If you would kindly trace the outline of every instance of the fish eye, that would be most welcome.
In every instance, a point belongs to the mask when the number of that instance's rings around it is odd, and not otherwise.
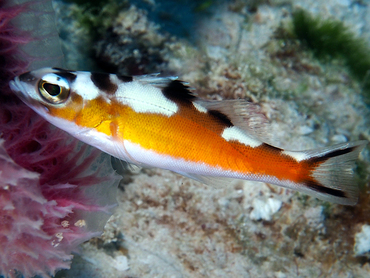
[[[39,93],[43,99],[52,104],[59,104],[64,102],[67,100],[70,93],[70,87],[68,81],[64,78],[56,74],[52,73],[50,73],[42,77],[38,84],[38,89]]]

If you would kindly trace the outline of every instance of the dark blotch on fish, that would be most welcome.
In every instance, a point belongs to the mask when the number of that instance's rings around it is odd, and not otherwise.
[[[133,77],[131,76],[121,75],[117,75],[118,79],[123,82],[129,82],[133,81]]]
[[[184,104],[185,105],[192,105],[192,100],[196,99],[196,97],[193,93],[189,91],[188,86],[184,85],[181,81],[177,80],[173,80],[164,88],[163,89],[163,93],[165,97],[175,102]]]
[[[91,79],[95,86],[96,86],[101,90],[108,94],[115,94],[118,88],[119,87],[115,84],[111,82],[110,78],[110,74],[100,73],[92,73],[91,75]]]
[[[215,110],[209,110],[208,113],[209,114],[215,118],[216,120],[220,122],[227,127],[232,127],[233,125],[233,124],[227,115],[226,115],[219,111]]]
[[[261,146],[261,148],[263,148],[267,149],[272,152],[275,153],[284,151],[284,150],[277,147],[275,147],[271,145],[264,143]]]
[[[27,72],[23,74],[22,73],[19,77],[19,80],[23,82],[31,82],[37,79],[36,78],[33,74],[29,73],[31,72]]]
[[[58,73],[55,73],[58,75],[63,78],[67,79],[70,83],[74,81],[77,77],[76,74],[73,73],[73,71],[71,71],[59,68],[53,68],[53,69],[58,71]]]

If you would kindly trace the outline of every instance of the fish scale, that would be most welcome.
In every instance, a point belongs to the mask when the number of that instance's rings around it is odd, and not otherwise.
[[[257,130],[263,123],[262,116],[254,105],[243,100],[219,101],[210,102],[199,98],[182,82],[173,77],[159,77],[155,74],[142,76],[120,76],[111,74],[71,71],[55,68],[46,68],[22,74],[10,83],[12,89],[23,101],[48,121],[79,139],[116,157],[138,165],[164,168],[209,184],[218,183],[221,178],[232,178],[252,180],[271,183],[303,192],[324,200],[353,206],[358,200],[358,188],[353,178],[352,168],[354,163],[367,141],[356,141],[325,148],[300,152],[284,150],[265,143]]]

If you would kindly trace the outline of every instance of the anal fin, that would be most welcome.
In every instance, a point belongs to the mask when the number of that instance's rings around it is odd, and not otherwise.
[[[185,172],[181,172],[177,171],[177,173],[189,178],[207,185],[212,186],[218,188],[224,188],[226,184],[227,185],[230,184],[236,180],[233,178],[220,177],[208,176],[190,173]]]

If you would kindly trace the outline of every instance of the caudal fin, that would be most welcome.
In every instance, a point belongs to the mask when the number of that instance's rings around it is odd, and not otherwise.
[[[305,156],[304,160],[311,169],[309,177],[301,182],[301,186],[299,190],[314,196],[320,199],[344,205],[355,205],[358,200],[359,190],[353,175],[353,169],[355,162],[363,148],[367,145],[368,141],[357,141],[348,143],[338,144],[330,147],[303,152]]]

